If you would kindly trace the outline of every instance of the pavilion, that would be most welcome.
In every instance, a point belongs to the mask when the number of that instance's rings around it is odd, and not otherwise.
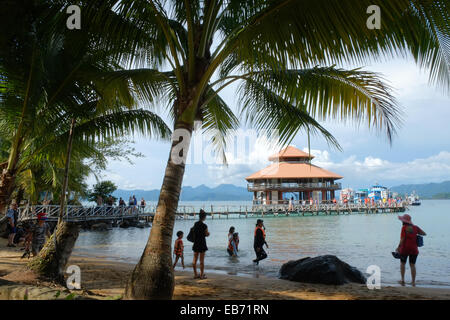
[[[247,190],[254,193],[253,198],[254,203],[267,204],[281,204],[291,197],[298,201],[307,200],[330,201],[335,199],[335,191],[341,189],[341,184],[334,181],[344,178],[342,176],[326,170],[315,165],[311,164],[311,160],[315,157],[292,146],[289,146],[268,158],[273,163],[267,167],[245,178],[248,183]]]

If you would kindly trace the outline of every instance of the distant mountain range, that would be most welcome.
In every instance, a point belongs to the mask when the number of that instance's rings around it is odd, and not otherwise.
[[[181,201],[252,201],[252,193],[247,191],[246,187],[241,187],[230,184],[222,184],[213,188],[202,185],[196,187],[186,186],[182,188],[181,197]],[[391,187],[391,190],[400,194],[401,195],[410,194],[414,191],[423,199],[450,199],[450,181],[445,181],[441,183],[413,184],[408,184]],[[121,197],[127,202],[130,196],[135,195],[139,202],[142,197],[148,201],[157,201],[159,196],[160,189],[148,190],[128,190],[118,189],[112,194],[117,198]]]
[[[181,197],[180,201],[232,201],[230,200],[239,201],[252,201],[252,193],[247,191],[246,187],[241,187],[230,184],[222,184],[213,188],[201,185],[197,187],[186,186],[182,188]],[[127,202],[130,196],[134,195],[139,201],[142,197],[148,201],[157,201],[159,196],[160,189],[148,190],[128,190],[118,189],[112,195],[118,198],[121,197]]]
[[[391,190],[398,193],[402,195],[406,193],[410,194],[414,191],[423,199],[450,199],[450,181],[443,181],[445,182],[437,183],[415,184],[407,184],[396,186],[391,188]]]

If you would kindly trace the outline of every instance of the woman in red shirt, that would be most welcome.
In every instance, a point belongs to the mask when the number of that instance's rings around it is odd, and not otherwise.
[[[403,287],[405,284],[404,279],[406,262],[409,256],[409,262],[411,270],[412,286],[415,286],[416,270],[415,265],[417,257],[419,253],[417,243],[417,235],[426,235],[426,233],[417,226],[412,224],[411,217],[407,214],[403,214],[405,215],[397,217],[403,222],[401,233],[401,239],[397,251],[400,256],[400,263],[401,279],[400,283]]]

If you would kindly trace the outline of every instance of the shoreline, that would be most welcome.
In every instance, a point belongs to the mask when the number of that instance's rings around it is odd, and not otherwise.
[[[234,273],[230,273],[224,269],[208,269],[208,265],[206,263],[205,268],[205,273],[212,274],[227,276],[234,276],[243,278],[248,279],[252,279],[256,278],[261,279],[271,279],[282,280],[277,277],[273,277],[269,275],[259,273],[255,274],[239,272]],[[96,256],[89,254],[72,254],[71,258],[77,261],[82,259],[95,260],[99,259],[100,260],[111,263],[123,263],[130,266],[134,267],[138,261],[128,262],[121,258],[116,260],[114,257],[104,255],[102,256]],[[443,285],[417,284],[416,282],[416,288],[450,290],[450,286]],[[181,267],[180,263],[178,263],[175,272],[192,272],[192,265],[185,261],[186,267],[184,271],[180,271]],[[396,287],[401,288],[402,286],[398,283],[386,282],[381,282],[381,287]],[[406,287],[410,286],[407,281]]]
[[[378,290],[369,290],[365,285],[357,284],[347,284],[340,286],[301,283],[262,276],[257,278],[238,275],[221,274],[210,271],[207,273],[208,279],[201,280],[193,279],[192,270],[188,267],[184,270],[176,268],[175,275],[175,287],[173,299],[180,300],[258,300],[262,299],[273,300],[365,300],[369,299],[392,300],[422,300],[439,299],[450,300],[450,289],[440,288],[385,286]],[[123,294],[126,282],[135,266],[135,263],[112,261],[104,258],[73,255],[70,259],[68,265],[78,265],[81,270],[81,285],[83,290],[72,290],[77,294],[90,299],[118,299]],[[37,290],[63,290],[63,288],[41,281],[25,270],[25,265],[28,260],[20,259],[23,252],[18,248],[6,248],[6,239],[0,239],[0,281],[8,280],[9,287],[14,286],[23,288],[31,286]],[[36,299],[45,298],[44,295],[29,298]],[[0,286],[0,299],[4,297],[1,293],[2,286]]]

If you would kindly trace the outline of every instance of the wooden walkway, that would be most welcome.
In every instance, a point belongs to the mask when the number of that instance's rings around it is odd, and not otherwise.
[[[398,213],[403,212],[408,209],[407,205],[383,206],[369,206],[353,204],[346,205],[326,204],[319,204],[315,205],[298,205],[294,207],[292,211],[288,211],[286,206],[275,206],[277,207],[262,205],[238,206],[202,206],[210,219],[226,219],[247,218],[270,217],[309,216],[341,215],[352,214],[363,214]],[[88,207],[84,206],[66,206],[63,218],[65,221],[78,222],[98,220],[148,219],[154,216],[156,206],[147,206],[143,208],[139,207],[97,206]],[[35,220],[39,213],[45,212],[49,221],[57,221],[59,216],[59,206],[53,205],[38,205],[34,206],[19,207],[19,221]],[[176,219],[197,219],[200,207],[188,206],[178,206]]]

